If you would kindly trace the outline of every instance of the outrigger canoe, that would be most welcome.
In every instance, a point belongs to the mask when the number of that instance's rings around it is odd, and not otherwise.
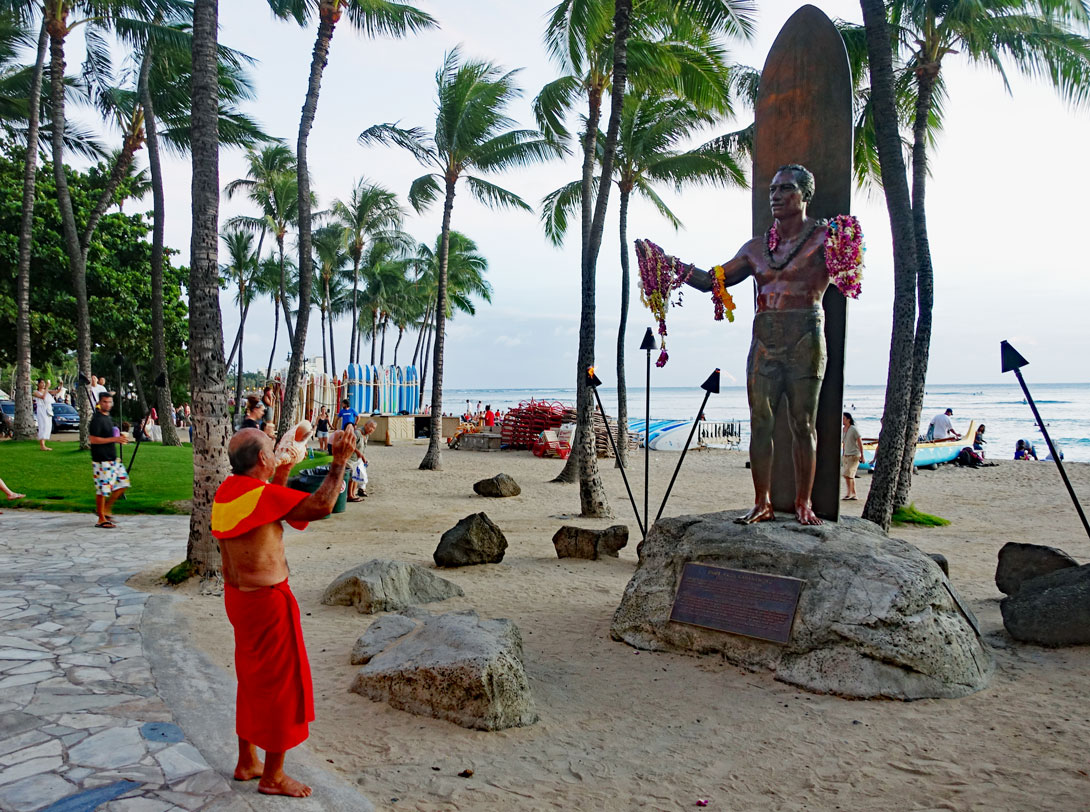
[[[971,447],[978,425],[977,421],[973,420],[969,423],[969,428],[960,439],[952,439],[921,442],[917,444],[913,462],[914,468],[933,466],[949,462],[955,459],[963,448],[967,446]],[[859,466],[860,470],[872,470],[878,443],[878,439],[863,438],[864,459]]]

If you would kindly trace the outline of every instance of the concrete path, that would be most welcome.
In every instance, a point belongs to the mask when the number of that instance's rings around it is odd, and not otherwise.
[[[315,787],[315,796],[306,800],[260,797],[255,782],[239,784],[230,780],[234,754],[233,718],[234,680],[181,642],[168,594],[150,596],[125,586],[126,579],[152,562],[181,560],[184,555],[189,517],[119,517],[117,531],[96,530],[90,515],[5,510],[0,519],[0,810],[15,812],[166,812],[170,810],[276,810],[370,812],[372,805],[337,777],[323,770],[303,747],[291,754],[295,775]]]

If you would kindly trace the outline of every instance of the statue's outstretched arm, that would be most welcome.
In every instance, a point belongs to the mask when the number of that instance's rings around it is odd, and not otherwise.
[[[742,281],[752,275],[753,269],[744,253],[741,252],[723,265],[725,286],[729,287]],[[712,288],[712,272],[694,267],[686,281],[689,285],[703,292],[710,292]]]

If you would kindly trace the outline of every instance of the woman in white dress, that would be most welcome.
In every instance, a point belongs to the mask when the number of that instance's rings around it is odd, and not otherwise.
[[[55,401],[53,394],[48,388],[47,380],[39,379],[37,384],[38,388],[33,394],[34,398],[34,412],[38,430],[38,437],[41,451],[52,451],[50,447],[46,446],[46,441],[50,439],[52,430],[53,406]]]

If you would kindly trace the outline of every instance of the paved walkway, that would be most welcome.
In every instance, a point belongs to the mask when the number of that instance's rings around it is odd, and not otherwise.
[[[6,510],[0,518],[0,810],[15,812],[160,812],[186,810],[372,810],[370,803],[301,754],[299,776],[317,788],[315,797],[301,801],[257,796],[255,782],[242,785],[229,780],[233,749],[231,718],[234,685],[227,675],[181,643],[169,610],[170,596],[150,596],[125,586],[126,579],[152,562],[182,560],[189,517],[119,517],[119,529],[109,532],[94,528],[91,516]]]

